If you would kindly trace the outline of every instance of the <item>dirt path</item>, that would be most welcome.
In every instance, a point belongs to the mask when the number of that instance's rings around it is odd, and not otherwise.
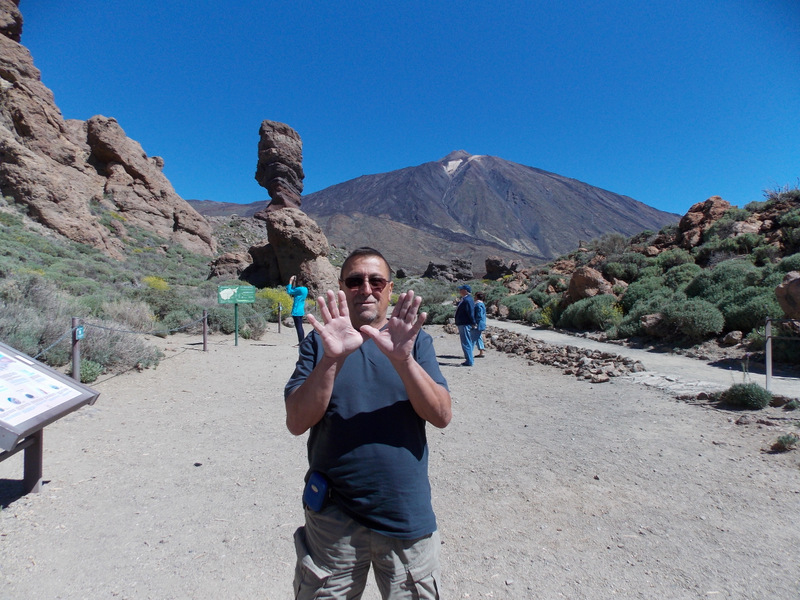
[[[642,362],[648,370],[634,377],[637,382],[669,391],[677,395],[699,391],[716,391],[726,389],[735,383],[741,383],[747,380],[766,387],[766,379],[764,365],[747,362],[748,373],[744,372],[743,361],[724,361],[700,360],[673,353],[652,351],[596,341],[589,338],[574,336],[548,329],[535,329],[528,325],[513,322],[489,320],[489,325],[524,334],[546,343],[558,345],[572,345],[584,348],[616,353]],[[775,365],[769,388],[773,393],[792,398],[800,398],[800,377],[783,375]]]
[[[796,427],[778,408],[757,414],[766,424],[736,425],[739,415],[678,401],[665,391],[630,380],[593,385],[544,366],[493,352],[470,368],[460,368],[458,337],[429,327],[455,401],[453,422],[446,430],[429,429],[434,503],[443,540],[443,598],[622,598],[796,600],[800,591],[800,564],[796,559],[800,502],[800,459],[797,452],[776,455],[763,452],[779,435]],[[203,353],[195,338],[175,337],[162,341],[167,357],[157,369],[100,380],[94,386],[101,394],[99,401],[49,426],[45,432],[45,484],[42,492],[11,501],[22,474],[20,455],[0,465],[0,541],[0,600],[30,597],[76,599],[290,598],[293,561],[292,531],[301,523],[300,491],[305,467],[305,436],[295,438],[285,430],[282,391],[296,355],[294,331],[283,329],[257,341],[212,338],[209,352]],[[373,582],[364,599],[378,598]]]

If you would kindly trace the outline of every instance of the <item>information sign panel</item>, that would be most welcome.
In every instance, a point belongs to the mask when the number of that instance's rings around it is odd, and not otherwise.
[[[248,285],[220,285],[218,288],[218,303],[223,304],[254,303],[255,301],[256,287]]]
[[[0,342],[0,450],[11,451],[19,440],[86,404],[93,404],[99,395],[96,391]]]

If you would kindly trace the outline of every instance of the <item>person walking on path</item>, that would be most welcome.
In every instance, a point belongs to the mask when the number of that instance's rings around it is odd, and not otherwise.
[[[451,399],[446,380],[441,374],[431,336],[421,329],[427,315],[418,312],[422,300],[411,291],[401,293],[389,319],[386,315],[393,287],[390,268],[382,254],[371,248],[359,248],[349,255],[341,269],[338,293],[331,290],[317,298],[321,318],[307,317],[314,329],[300,346],[296,368],[285,388],[286,425],[297,436],[311,429],[307,444],[309,465],[304,495],[305,525],[295,532],[296,563],[294,591],[297,600],[361,598],[371,568],[383,599],[439,599],[439,554],[441,543],[432,506],[428,467],[427,422],[440,429],[448,425],[452,416]]]
[[[305,301],[308,295],[308,288],[304,286],[294,287],[297,280],[296,276],[292,275],[286,288],[287,293],[293,298],[291,314],[295,327],[298,339],[298,345],[303,341],[305,334],[303,327],[303,321],[305,314]]]
[[[473,343],[479,352],[475,357],[484,357],[485,346],[483,338],[483,333],[487,325],[486,315],[485,296],[484,292],[475,292],[475,305],[474,312],[476,324],[476,328],[472,329]]]
[[[461,365],[464,366],[473,366],[474,362],[473,341],[473,335],[472,331],[476,326],[474,301],[471,295],[471,288],[467,283],[458,288],[461,298],[457,305],[455,313],[455,323],[458,329],[460,338],[461,345],[465,360]]]

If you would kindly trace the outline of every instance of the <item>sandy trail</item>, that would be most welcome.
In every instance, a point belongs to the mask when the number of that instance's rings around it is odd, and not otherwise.
[[[629,598],[796,599],[800,593],[800,564],[796,559],[800,482],[799,453],[769,454],[764,452],[782,433],[797,429],[791,414],[772,408],[755,415],[767,423],[735,424],[740,415],[679,401],[666,391],[625,379],[595,386],[550,368],[491,351],[472,368],[460,368],[458,337],[429,326],[455,402],[453,423],[443,431],[429,427],[434,503],[443,540],[443,598]],[[41,493],[14,499],[22,474],[21,455],[0,465],[0,541],[0,599],[24,598],[290,598],[294,558],[291,534],[302,521],[300,494],[305,467],[305,435],[295,439],[285,428],[282,392],[296,356],[294,331],[272,329],[260,342],[214,336],[206,354],[195,338],[181,336],[159,341],[168,356],[157,369],[105,378],[95,383],[101,399],[45,429],[45,484]],[[364,598],[378,598],[373,581]]]

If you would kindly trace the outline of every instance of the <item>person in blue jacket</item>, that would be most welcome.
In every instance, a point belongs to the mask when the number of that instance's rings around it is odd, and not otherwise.
[[[472,330],[473,340],[474,346],[478,348],[479,353],[475,357],[485,357],[485,345],[483,339],[483,332],[486,328],[487,324],[486,316],[485,295],[483,292],[475,292],[475,305],[474,312],[476,324],[476,328]]]
[[[461,366],[473,366],[474,363],[472,330],[476,327],[474,301],[471,295],[471,288],[467,283],[458,288],[461,298],[457,305],[455,313],[455,323],[458,328],[462,349],[465,359]]]
[[[298,340],[298,344],[302,342],[305,336],[303,325],[303,321],[305,314],[305,301],[308,295],[308,288],[304,286],[294,286],[297,282],[297,277],[292,275],[286,288],[287,293],[293,298],[293,303],[291,313],[296,329]]]

